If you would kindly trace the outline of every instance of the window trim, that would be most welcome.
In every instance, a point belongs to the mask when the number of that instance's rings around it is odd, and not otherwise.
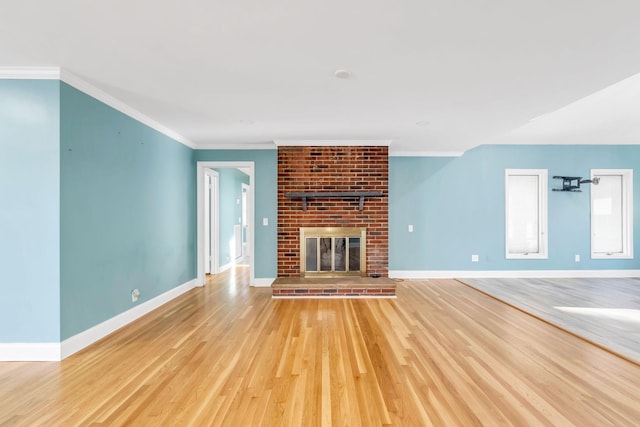
[[[505,259],[548,259],[548,195],[548,169],[505,169],[505,230]],[[508,224],[509,226],[509,176],[538,176],[538,225],[538,252],[534,253],[513,253],[509,251]]]
[[[590,250],[592,259],[633,259],[633,169],[592,169],[590,172],[591,179],[597,176],[609,175],[622,177],[622,240],[623,248],[622,252],[616,253],[612,253],[594,252],[593,246],[594,240],[593,201],[593,194],[594,188],[593,184],[591,185],[590,198]]]

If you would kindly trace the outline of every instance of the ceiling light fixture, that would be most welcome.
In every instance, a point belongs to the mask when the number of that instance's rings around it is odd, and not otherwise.
[[[351,73],[349,71],[342,69],[340,69],[335,71],[335,77],[341,79],[347,79],[351,77]]]

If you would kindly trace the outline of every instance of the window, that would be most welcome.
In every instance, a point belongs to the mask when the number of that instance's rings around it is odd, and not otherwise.
[[[593,169],[591,173],[591,179],[598,178],[598,184],[591,184],[591,258],[633,258],[633,191],[632,187],[633,173],[631,169],[614,170],[610,169]]]
[[[547,170],[541,169],[505,169],[505,212],[506,234],[506,259],[547,259],[547,189],[548,183]]]

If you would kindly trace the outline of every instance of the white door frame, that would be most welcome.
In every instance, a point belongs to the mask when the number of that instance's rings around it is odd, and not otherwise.
[[[207,168],[204,169],[205,185],[203,192],[204,196],[204,219],[203,223],[204,229],[203,233],[204,241],[204,273],[217,274],[219,271],[219,180],[219,173]],[[208,178],[210,189],[206,188]]]
[[[247,232],[248,250],[250,274],[250,286],[255,286],[254,249],[254,173],[255,163],[252,161],[198,161],[197,165],[197,269],[196,286],[203,286],[205,281],[205,240],[204,236],[205,228],[205,211],[204,182],[205,169],[216,168],[245,168],[249,170],[249,186],[247,198]]]
[[[249,250],[248,231],[249,225],[248,216],[248,202],[250,186],[246,184],[242,183],[241,186],[242,192],[241,196],[242,200],[242,209],[245,209],[247,212],[246,225],[247,229],[246,242],[246,246],[243,239],[241,244],[242,250],[242,256],[245,260],[249,255]],[[243,231],[241,227],[241,232],[244,233],[244,229]],[[243,195],[246,193],[246,196]],[[243,206],[246,204],[247,206]],[[242,222],[241,225],[242,228]]]

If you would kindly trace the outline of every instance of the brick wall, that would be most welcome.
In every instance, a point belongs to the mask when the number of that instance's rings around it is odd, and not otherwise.
[[[299,227],[367,227],[367,275],[376,274],[388,278],[388,147],[370,146],[332,146],[328,147],[310,146],[306,147],[292,146],[280,146],[278,150],[278,277],[296,277],[300,276]],[[382,191],[383,197],[369,197],[365,199],[363,212],[359,210],[359,199],[308,199],[306,212],[302,210],[302,200],[285,198],[285,194],[291,192],[343,192],[346,191]]]

